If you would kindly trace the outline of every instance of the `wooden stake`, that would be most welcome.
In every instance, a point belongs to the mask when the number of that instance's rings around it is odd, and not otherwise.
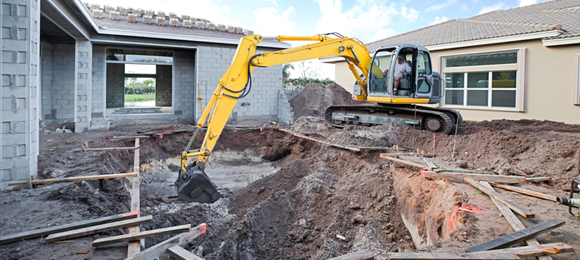
[[[138,176],[131,178],[131,189],[130,193],[131,197],[131,211],[135,211],[140,213],[140,190],[139,185],[140,181],[139,174],[140,163],[139,159],[140,153],[139,147],[140,147],[140,138],[135,138],[134,170],[133,171]],[[140,241],[136,242],[130,242],[128,246],[128,257],[138,254],[140,251],[141,246],[141,242]],[[140,227],[138,224],[137,226],[133,226],[129,228],[129,234],[136,233],[140,232]]]
[[[513,212],[505,205],[499,202],[495,198],[491,198],[494,203],[514,230],[514,231],[518,231],[526,228],[525,227]],[[525,241],[529,246],[539,246],[540,244],[536,239],[532,238]],[[489,183],[485,182],[480,182],[483,186],[493,191],[492,187]],[[542,256],[537,258],[539,260],[551,260],[552,258],[548,256]]]
[[[86,149],[89,149],[88,143],[89,142],[85,141],[85,145]]]
[[[84,152],[87,152],[86,148],[81,144],[81,146]]]
[[[467,248],[467,251],[472,252],[485,251],[495,249],[505,248],[531,238],[533,238],[543,233],[547,232],[551,230],[560,227],[566,223],[562,220],[557,219],[553,219],[529,227],[495,239]]]
[[[463,179],[469,184],[476,188],[485,193],[489,196],[493,198],[512,209],[515,212],[521,215],[526,218],[533,218],[536,216],[533,214],[528,212],[522,208],[518,205],[510,201],[509,201],[504,197],[496,192],[488,189],[472,179],[468,178]]]
[[[29,231],[19,233],[0,237],[0,244],[10,243],[27,239],[35,238],[52,234],[86,227],[108,223],[123,220],[131,219],[137,217],[137,211],[128,213],[116,215],[100,218],[61,225]]]
[[[491,185],[502,188],[504,189],[514,191],[523,194],[539,198],[556,202],[556,196],[552,195],[545,194],[525,189],[517,187],[507,185],[503,185],[496,183],[491,183]]]
[[[132,177],[137,176],[137,174],[133,173],[123,173],[119,174],[113,174],[99,175],[83,176],[63,178],[53,179],[36,180],[24,182],[13,182],[8,184],[8,186],[12,186],[25,185],[29,183],[29,182],[34,185],[43,184],[53,183],[66,182],[70,182],[86,180],[93,179],[109,179],[113,178]]]

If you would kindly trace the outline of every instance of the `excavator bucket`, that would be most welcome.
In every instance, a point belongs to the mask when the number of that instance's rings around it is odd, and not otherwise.
[[[204,172],[205,168],[205,163],[199,163],[188,167],[187,171],[183,173],[181,171],[178,178],[175,183],[178,196],[179,199],[192,202],[205,203],[212,203],[218,200],[221,196],[216,187]]]

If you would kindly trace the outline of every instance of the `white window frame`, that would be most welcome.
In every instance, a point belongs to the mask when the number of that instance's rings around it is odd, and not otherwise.
[[[464,78],[464,94],[463,105],[446,105],[445,102],[446,81],[443,79],[443,88],[442,90],[443,96],[441,100],[441,107],[459,109],[482,110],[517,112],[524,112],[525,102],[525,60],[526,48],[517,48],[515,49],[506,49],[478,52],[461,53],[450,55],[438,56],[439,67],[443,76],[448,73],[465,73]],[[494,90],[491,88],[492,80],[488,80],[488,88],[484,89],[488,91],[488,106],[467,106],[467,92],[469,89],[467,86],[467,73],[472,72],[488,72],[489,74],[488,78],[491,79],[492,73],[500,71],[516,71],[516,104],[514,108],[502,107],[492,107],[492,91],[502,91],[498,89]],[[505,53],[503,52],[517,52],[517,63],[513,64],[484,65],[478,66],[450,67],[444,67],[446,58],[458,56],[479,55],[484,54]],[[470,89],[474,91],[478,89]]]
[[[573,88],[574,86],[573,104],[577,106],[580,105],[580,54],[576,54],[575,56],[574,63],[574,83]]]

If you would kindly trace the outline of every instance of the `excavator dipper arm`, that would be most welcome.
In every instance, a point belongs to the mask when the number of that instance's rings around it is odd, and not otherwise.
[[[204,203],[212,203],[219,199],[220,195],[215,186],[204,172],[205,164],[216,144],[234,107],[239,99],[245,97],[251,89],[251,73],[255,67],[268,67],[291,62],[334,56],[344,57],[351,65],[351,69],[362,90],[362,95],[356,98],[363,101],[366,97],[365,88],[367,81],[361,78],[353,67],[356,66],[364,75],[368,74],[371,57],[366,47],[359,40],[344,37],[330,38],[324,35],[308,36],[279,36],[271,38],[265,38],[259,35],[249,35],[241,39],[231,65],[221,79],[207,106],[197,123],[197,128],[188,145],[181,156],[181,168],[178,179],[175,183],[178,196],[182,200]],[[267,52],[256,55],[257,46],[263,40],[292,41],[318,41],[315,43],[273,52]],[[207,124],[207,130],[201,146],[198,150],[189,151],[198,130]],[[188,158],[197,157],[196,162],[188,165]]]

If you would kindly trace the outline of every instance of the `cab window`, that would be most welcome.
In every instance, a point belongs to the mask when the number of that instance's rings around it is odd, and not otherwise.
[[[418,57],[418,73],[421,74],[425,74],[429,75],[432,74],[431,67],[430,59],[429,58],[429,54],[423,51],[420,51]]]

